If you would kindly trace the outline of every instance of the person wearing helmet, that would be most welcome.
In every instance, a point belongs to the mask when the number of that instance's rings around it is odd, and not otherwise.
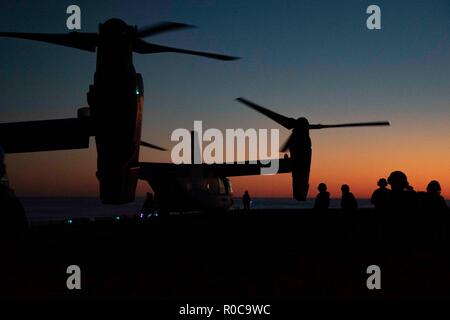
[[[439,181],[433,180],[428,184],[427,188],[427,192],[422,194],[421,208],[431,212],[440,212],[448,210],[447,204],[444,198],[441,194],[441,187]]]
[[[382,179],[379,179],[377,184],[379,188],[374,191],[371,198],[371,202],[376,210],[383,210],[387,208],[388,204],[390,189],[386,188],[388,184],[386,179],[384,178],[380,178]]]
[[[327,190],[327,185],[324,183],[320,183],[318,187],[319,194],[317,196],[315,200],[314,209],[319,210],[326,210],[329,208],[330,202],[330,194]]]
[[[358,204],[356,199],[352,192],[350,192],[350,188],[348,184],[343,184],[341,187],[342,194],[341,201],[341,209],[344,211],[348,211],[348,212],[357,210]]]
[[[388,183],[391,187],[391,191],[389,194],[388,209],[397,211],[402,212],[408,212],[417,208],[417,194],[409,183],[406,174],[400,171],[393,171],[388,178]]]

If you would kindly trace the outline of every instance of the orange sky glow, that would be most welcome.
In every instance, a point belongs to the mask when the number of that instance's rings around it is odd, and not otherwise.
[[[312,133],[313,147],[313,156],[311,172],[309,197],[314,197],[317,193],[316,187],[321,181],[326,183],[333,197],[339,198],[341,183],[349,184],[353,193],[359,198],[368,198],[376,187],[377,180],[382,177],[387,177],[393,170],[401,170],[406,173],[412,186],[418,191],[425,190],[428,182],[434,179],[440,181],[444,197],[450,200],[450,149],[448,144],[449,138],[445,124],[448,120],[442,121],[427,137],[420,133],[425,130],[417,131],[402,126],[383,129],[368,129],[332,130]],[[90,150],[81,150],[27,154],[8,155],[7,162],[11,184],[19,196],[98,196],[98,188],[95,176],[95,148],[92,140]],[[291,197],[291,178],[289,173],[272,176],[256,176],[232,178],[235,196],[240,196],[247,189],[253,197]],[[171,162],[167,155],[152,151],[142,150],[141,161]],[[145,181],[139,181],[137,195],[141,196],[150,189]]]

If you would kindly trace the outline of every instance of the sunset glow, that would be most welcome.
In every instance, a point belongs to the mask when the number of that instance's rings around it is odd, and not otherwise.
[[[93,1],[77,1],[86,13],[83,17],[83,31],[96,32],[99,22],[111,17],[118,17],[138,26],[163,20],[184,22],[199,25],[198,29],[176,32],[155,37],[155,43],[233,54],[244,59],[226,63],[172,54],[134,55],[136,71],[143,75],[145,88],[145,106],[142,140],[169,148],[174,145],[170,140],[171,133],[178,128],[191,129],[195,120],[202,120],[206,128],[280,129],[280,145],[291,132],[234,100],[238,97],[246,97],[288,117],[305,117],[312,123],[326,124],[365,121],[390,121],[391,127],[329,129],[311,131],[313,150],[309,197],[315,197],[317,184],[325,181],[333,197],[340,197],[340,185],[346,182],[357,197],[368,198],[376,187],[377,180],[395,170],[404,171],[416,190],[423,191],[430,180],[439,180],[447,200],[450,196],[450,7],[449,1],[438,1],[432,6],[425,1],[409,1],[405,11],[403,2],[380,0],[377,4],[383,8],[383,29],[368,31],[365,25],[367,1],[344,1],[300,1],[282,5],[272,1],[258,7],[246,2],[215,2],[154,1],[143,4],[138,1],[130,1],[127,5],[113,0],[108,6],[99,6]],[[87,105],[86,94],[93,79],[96,63],[94,54],[46,44],[15,39],[2,39],[0,54],[2,65],[0,108],[1,122],[67,118],[76,116],[77,108]],[[8,175],[11,185],[19,196],[98,197],[95,142],[91,139],[90,149],[34,154],[12,154],[7,156]],[[43,7],[37,3],[9,5],[0,13],[0,30],[52,32],[66,32],[64,23],[54,19],[65,10],[64,5]],[[289,173],[276,176],[242,177],[232,179],[235,195],[240,197],[245,189],[254,197],[291,197],[291,177]],[[141,149],[140,161],[146,162],[171,162],[170,153]],[[146,182],[140,181],[137,196],[142,196],[149,188]],[[139,15],[131,8],[141,7]]]

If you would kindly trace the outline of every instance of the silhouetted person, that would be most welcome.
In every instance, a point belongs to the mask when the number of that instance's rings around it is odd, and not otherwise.
[[[6,182],[6,166],[4,162],[4,157],[3,150],[0,150],[0,223],[0,236],[5,236],[9,239],[12,234],[16,235],[27,228],[27,221],[24,209],[19,199],[15,195],[13,191]]]
[[[379,187],[378,189],[374,191],[371,198],[371,202],[377,210],[383,210],[387,208],[389,199],[389,194],[391,190],[387,188],[388,183],[386,179],[382,178],[380,179],[379,179],[377,184]]]
[[[249,210],[250,208],[251,199],[249,194],[248,190],[246,190],[242,198],[242,201],[244,210]]]
[[[141,210],[141,214],[146,215],[144,216],[148,217],[154,213],[155,208],[155,204],[154,197],[152,193],[147,193],[146,196],[143,206]]]
[[[435,212],[446,211],[448,208],[447,204],[445,200],[441,194],[441,187],[438,181],[434,180],[428,184],[427,188],[427,192],[421,194],[421,207],[426,210],[430,212]]]
[[[413,210],[417,209],[417,195],[413,188],[409,184],[406,176],[403,172],[399,171],[393,171],[388,178],[388,182],[391,187],[391,191],[389,194],[388,209],[401,210],[407,209],[409,210]]]
[[[358,206],[357,201],[354,195],[350,191],[350,187],[346,184],[345,184],[341,186],[342,195],[341,202],[341,206],[342,210],[349,211],[356,211],[356,210]]]
[[[316,198],[315,201],[314,205],[314,209],[321,210],[325,210],[329,208],[330,202],[330,194],[331,193],[327,192],[327,187],[325,183],[321,183],[318,185],[318,189],[319,193]]]

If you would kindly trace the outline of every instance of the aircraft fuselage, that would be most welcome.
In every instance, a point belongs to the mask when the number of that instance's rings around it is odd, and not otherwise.
[[[188,178],[162,177],[150,179],[148,182],[155,193],[155,200],[158,210],[166,212],[170,212],[177,211],[181,212],[192,211],[207,211],[228,210],[233,204],[233,193],[230,179],[222,177],[216,177],[204,178],[194,181],[194,179]]]

